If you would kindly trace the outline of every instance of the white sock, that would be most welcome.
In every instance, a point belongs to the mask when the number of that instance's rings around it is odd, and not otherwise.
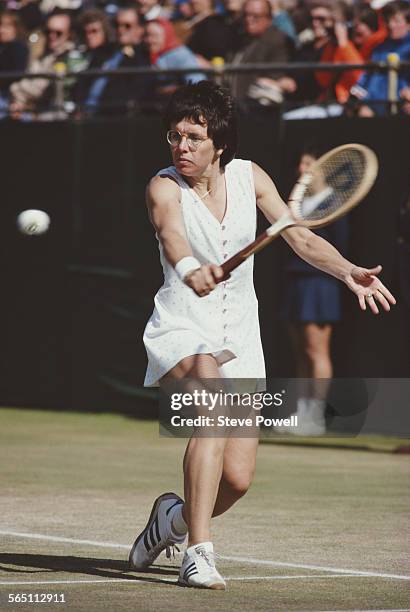
[[[213,554],[213,543],[209,541],[205,541],[207,542],[203,542],[192,545],[188,548],[186,550],[186,554],[191,554],[196,553],[198,548],[202,548],[206,553],[212,552]]]
[[[309,414],[312,421],[319,425],[324,425],[325,421],[324,416],[326,408],[326,401],[319,399],[311,398],[308,400]]]
[[[188,527],[183,517],[182,512],[183,504],[178,504],[172,508],[168,516],[171,525],[171,529],[174,535],[178,537],[186,534],[188,530]]]
[[[308,412],[308,406],[309,398],[303,397],[299,397],[297,400],[297,408],[296,413],[299,418],[301,421],[305,420],[307,412]]]

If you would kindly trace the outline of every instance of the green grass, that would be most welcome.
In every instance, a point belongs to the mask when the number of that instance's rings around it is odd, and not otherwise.
[[[267,444],[282,444],[298,446],[304,446],[328,448],[340,448],[356,450],[366,450],[374,452],[401,453],[410,453],[410,439],[390,436],[374,435],[367,434],[354,437],[343,436],[333,437],[330,435],[325,435],[317,437],[290,436],[282,436],[273,434],[269,434],[260,441]]]
[[[0,413],[0,456],[1,530],[32,533],[129,546],[145,523],[153,498],[166,489],[182,493],[181,461],[185,440],[159,437],[157,423],[130,419],[122,416],[2,409]],[[404,455],[268,444],[260,446],[255,481],[249,493],[226,515],[213,521],[213,538],[217,553],[227,556],[395,574],[410,574],[408,558],[409,458]],[[8,592],[65,592],[67,605],[47,606],[47,610],[93,611],[159,610],[344,610],[409,608],[408,581],[373,577],[336,576],[324,571],[223,560],[219,563],[222,574],[230,578],[271,576],[273,580],[228,580],[228,590],[222,593],[182,589],[175,585],[180,558],[173,564],[161,556],[158,566],[146,574],[127,571],[127,548],[103,548],[92,545],[29,539],[8,535],[0,535],[0,610],[33,610],[33,605],[5,605]],[[111,580],[100,584],[35,585],[7,586],[5,581],[96,580]]]

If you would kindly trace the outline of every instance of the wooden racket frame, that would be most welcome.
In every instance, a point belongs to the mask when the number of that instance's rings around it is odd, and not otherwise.
[[[289,211],[283,215],[252,242],[221,265],[225,275],[217,282],[222,282],[228,278],[230,273],[250,257],[254,255],[271,243],[284,230],[297,225],[314,229],[325,226],[346,214],[365,197],[373,185],[378,173],[378,161],[375,153],[369,148],[361,144],[354,143],[342,145],[331,150],[315,161],[310,170],[301,177],[295,185],[288,200]],[[312,175],[316,174],[322,165],[326,163],[330,158],[344,150],[353,150],[362,152],[365,160],[365,168],[362,180],[358,187],[348,200],[336,210],[322,219],[309,221],[299,217],[297,211]]]

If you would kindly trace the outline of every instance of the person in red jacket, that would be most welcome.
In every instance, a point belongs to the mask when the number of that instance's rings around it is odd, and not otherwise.
[[[370,61],[372,53],[375,47],[386,40],[388,33],[384,19],[381,10],[376,11],[369,6],[364,5],[359,7],[354,16],[353,23],[353,34],[352,39],[365,62]]]

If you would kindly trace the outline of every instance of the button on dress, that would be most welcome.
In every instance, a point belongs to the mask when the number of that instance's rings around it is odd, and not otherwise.
[[[160,258],[164,275],[164,282],[154,298],[154,311],[147,324],[143,338],[148,358],[148,365],[144,386],[157,386],[160,378],[185,357],[197,354],[212,354],[216,359],[221,376],[228,378],[248,378],[265,379],[265,367],[259,327],[258,304],[253,283],[253,256],[231,273],[231,277],[220,284],[207,297],[200,297],[179,279],[173,267],[167,260],[159,241]],[[225,215],[221,223],[216,218],[201,199],[176,170],[174,165],[162,170],[157,175],[167,175],[176,180],[181,190],[181,205],[186,234],[194,255],[202,264],[211,263],[221,264],[238,251],[254,240],[256,231],[256,201],[251,162],[234,158],[225,168],[227,203]]]

